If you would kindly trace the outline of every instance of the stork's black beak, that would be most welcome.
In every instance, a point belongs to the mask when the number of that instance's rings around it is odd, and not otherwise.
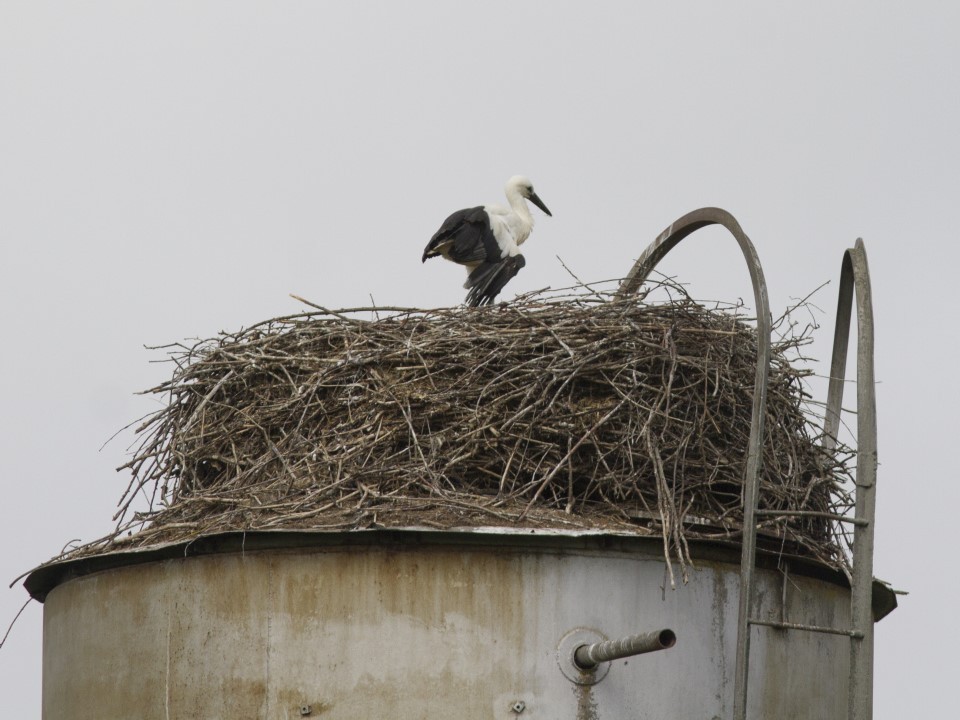
[[[552,217],[552,214],[547,207],[534,191],[530,193],[529,200],[532,202],[546,214]]]

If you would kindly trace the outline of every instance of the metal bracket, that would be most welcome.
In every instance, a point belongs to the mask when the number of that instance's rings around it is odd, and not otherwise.
[[[561,671],[566,678],[577,685],[593,685],[604,679],[609,672],[610,662],[602,662],[590,669],[585,669],[578,665],[575,659],[575,651],[582,646],[609,640],[606,636],[596,630],[589,628],[575,628],[564,635],[557,646],[557,661]]]

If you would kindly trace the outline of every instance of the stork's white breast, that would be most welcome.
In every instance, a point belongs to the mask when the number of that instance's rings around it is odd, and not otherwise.
[[[485,207],[490,223],[492,232],[501,250],[501,258],[520,254],[519,245],[527,239],[531,229],[530,224],[526,223],[516,213],[509,209],[494,205]]]

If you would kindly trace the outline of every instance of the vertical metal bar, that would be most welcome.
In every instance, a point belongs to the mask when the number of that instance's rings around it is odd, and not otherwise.
[[[853,579],[851,593],[851,616],[853,627],[863,633],[863,638],[851,640],[851,670],[849,698],[849,720],[872,720],[874,626],[872,612],[872,596],[877,448],[876,408],[874,374],[874,331],[872,296],[866,252],[862,240],[858,239],[854,248],[847,252],[852,267],[856,293],[858,331],[857,364],[857,434],[856,517],[867,521],[866,526],[855,526],[853,552]]]
[[[859,238],[854,247],[845,252],[842,265],[825,425],[824,450],[831,451],[835,448],[839,431],[854,291],[856,295],[857,321],[857,470],[855,518],[860,521],[854,526],[853,565],[851,587],[851,623],[855,631],[851,639],[848,702],[848,720],[871,720],[873,685],[873,634],[872,597],[876,475],[877,471],[877,440],[874,371],[874,326],[870,280],[865,247]]]
[[[789,568],[789,563],[784,560],[784,567],[782,575],[782,586],[781,609],[781,622],[785,624],[788,622],[788,614],[787,610],[788,596]]]
[[[750,626],[749,622],[755,561],[757,496],[758,492],[770,351],[771,322],[766,284],[755,248],[733,216],[719,208],[704,208],[685,215],[662,232],[637,261],[618,292],[619,298],[637,290],[659,261],[685,237],[700,228],[714,224],[721,224],[735,237],[745,258],[753,286],[757,317],[757,332],[758,344],[751,426],[743,489],[743,530],[734,699],[734,720],[745,720],[746,716]]]
[[[853,291],[853,275],[847,253],[845,253],[842,266],[836,317],[833,348],[824,425],[824,437],[822,445],[829,454],[835,450],[840,426],[851,318]]]

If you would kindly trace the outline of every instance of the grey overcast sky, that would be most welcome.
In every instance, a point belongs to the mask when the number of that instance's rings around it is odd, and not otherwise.
[[[289,292],[335,308],[376,303],[432,307],[461,303],[463,271],[440,261],[420,264],[421,249],[449,211],[503,199],[502,184],[514,173],[528,174],[555,217],[541,216],[524,252],[528,264],[500,297],[570,282],[557,257],[587,281],[622,276],[649,241],[674,219],[700,206],[715,205],[733,212],[756,245],[767,276],[774,314],[828,279],[833,284],[816,296],[822,325],[812,351],[827,369],[841,253],[860,235],[866,241],[875,292],[880,461],[875,573],[912,593],[876,628],[876,718],[947,717],[955,712],[958,574],[952,569],[960,482],[955,463],[958,338],[946,321],[957,314],[954,210],[960,198],[960,41],[960,5],[954,2],[499,2],[101,1],[0,0],[0,284],[3,339],[0,361],[0,576],[7,581],[59,552],[68,541],[103,536],[128,478],[113,469],[125,462],[129,432],[101,448],[113,432],[157,406],[136,393],[168,377],[171,368],[146,346],[213,334],[302,309]],[[749,280],[732,238],[707,229],[689,239],[660,266],[704,298],[750,298]],[[0,716],[40,718],[42,605],[30,604],[0,652]],[[0,592],[2,630],[27,597],[20,584]]]

